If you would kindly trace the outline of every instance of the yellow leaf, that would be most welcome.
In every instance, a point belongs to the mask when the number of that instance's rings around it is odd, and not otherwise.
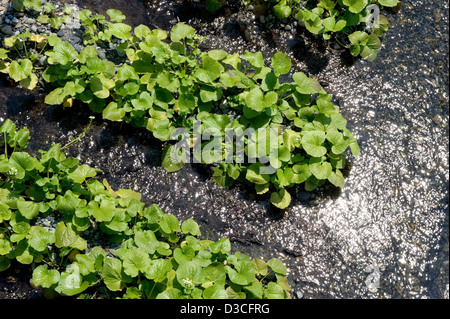
[[[43,43],[48,40],[47,39],[40,35],[36,34],[34,35],[32,35],[29,39],[30,41],[39,43]]]
[[[63,107],[72,107],[73,105],[73,98],[69,98],[63,103]]]
[[[117,198],[118,196],[118,195],[111,187],[106,179],[103,179],[103,184],[110,193],[111,191],[111,193],[113,197],[113,198]]]

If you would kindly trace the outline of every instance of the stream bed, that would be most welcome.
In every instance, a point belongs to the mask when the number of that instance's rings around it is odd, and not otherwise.
[[[293,71],[301,71],[318,80],[333,97],[361,147],[361,156],[348,158],[351,166],[344,189],[338,193],[320,190],[311,194],[298,189],[289,208],[283,212],[271,209],[269,198],[256,195],[239,183],[228,190],[213,183],[209,167],[188,164],[176,173],[167,173],[161,165],[161,143],[145,130],[133,128],[126,124],[103,121],[98,117],[84,138],[69,149],[69,155],[80,158],[81,162],[103,170],[102,178],[106,178],[114,189],[129,188],[142,193],[143,202],[158,204],[164,212],[174,214],[181,220],[191,217],[199,223],[204,237],[216,240],[224,236],[229,237],[234,250],[267,260],[276,256],[286,264],[294,298],[449,298],[449,155],[449,68],[448,1],[404,1],[400,13],[387,15],[392,25],[383,39],[383,48],[374,63],[354,58],[344,50],[328,47],[324,42],[309,35],[299,26],[295,32],[259,22],[250,12],[232,4],[211,15],[194,2],[183,1],[96,0],[63,1],[103,13],[110,8],[120,9],[127,17],[126,23],[135,26],[142,24],[169,31],[178,21],[186,22],[207,38],[201,49],[223,49],[229,52],[262,51],[267,62],[278,49],[289,55],[293,62]],[[32,140],[28,149],[35,154],[41,149],[47,149],[53,142],[65,144],[77,136],[89,123],[89,108],[64,110],[59,106],[45,107],[42,94],[12,87],[3,75],[0,79],[0,124],[8,117],[19,126],[28,126]],[[20,269],[12,269],[6,274],[0,274],[0,298],[27,298],[40,297],[40,291],[31,288]]]

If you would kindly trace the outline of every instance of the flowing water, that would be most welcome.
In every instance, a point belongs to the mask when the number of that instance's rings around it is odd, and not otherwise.
[[[172,213],[182,220],[192,217],[200,224],[204,236],[215,240],[225,235],[232,239],[234,249],[265,260],[278,256],[287,266],[294,297],[315,298],[449,298],[448,234],[449,196],[449,128],[448,1],[405,1],[399,14],[387,14],[392,26],[383,40],[383,50],[374,62],[353,59],[344,51],[329,47],[319,39],[310,36],[299,27],[297,35],[251,22],[252,14],[230,6],[213,15],[199,9],[198,5],[181,1],[98,0],[68,1],[103,13],[109,8],[121,9],[128,18],[125,22],[135,26],[141,23],[168,30],[179,21],[187,22],[208,38],[201,48],[240,52],[261,50],[268,62],[276,50],[282,50],[292,58],[295,71],[302,71],[319,80],[338,105],[360,144],[361,156],[348,158],[351,166],[344,189],[336,195],[323,190],[311,195],[298,191],[291,206],[284,212],[272,211],[268,197],[257,197],[241,184],[224,190],[212,183],[210,168],[196,165],[187,165],[177,173],[166,173],[161,164],[161,144],[144,130],[131,128],[125,124],[107,123],[97,119],[88,134],[78,143],[70,148],[70,155],[79,157],[83,162],[101,169],[113,188],[130,188],[142,193],[145,203],[156,203],[167,213]],[[13,119],[17,124],[29,127],[32,139],[29,149],[36,153],[39,148],[47,149],[53,142],[66,143],[78,135],[87,126],[89,113],[88,109],[70,110],[44,106],[42,96],[10,86],[3,77],[0,86],[0,117]]]

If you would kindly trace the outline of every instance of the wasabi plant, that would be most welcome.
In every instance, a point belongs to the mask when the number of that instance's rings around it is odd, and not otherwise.
[[[210,299],[279,299],[290,298],[290,288],[286,277],[287,269],[279,259],[273,258],[267,262],[237,252],[232,254],[230,241],[226,238],[215,241],[202,239],[199,225],[192,219],[186,219],[181,223],[174,215],[164,214],[157,205],[146,206],[141,200],[141,194],[130,190],[113,190],[106,180],[100,181],[95,177],[102,171],[85,165],[81,165],[76,158],[66,157],[60,144],[54,144],[46,151],[40,151],[39,159],[25,151],[29,138],[29,131],[25,128],[17,130],[13,122],[7,119],[0,128],[0,259],[0,272],[7,270],[14,262],[29,266],[32,271],[32,283],[43,288],[46,296],[74,296],[80,298],[113,298],[142,299],[146,298],[183,299],[199,298]],[[101,235],[101,245],[93,243],[93,234]],[[51,217],[55,220],[54,226],[46,226],[43,221]]]
[[[291,71],[291,59],[280,51],[272,57],[270,66],[266,66],[261,52],[238,54],[230,54],[222,50],[201,51],[198,47],[203,38],[197,35],[193,28],[183,23],[176,24],[168,35],[164,30],[151,30],[143,24],[135,28],[121,22],[126,18],[119,10],[108,10],[109,21],[84,9],[79,14],[87,28],[84,41],[86,45],[79,53],[68,43],[55,36],[23,34],[5,39],[5,48],[0,51],[0,70],[30,90],[36,86],[39,76],[53,88],[44,99],[47,104],[71,107],[77,101],[88,104],[92,112],[101,113],[105,120],[122,121],[137,127],[145,127],[158,139],[167,143],[163,153],[163,166],[170,172],[180,170],[184,163],[192,161],[215,166],[213,179],[223,187],[232,185],[235,180],[253,184],[258,194],[270,194],[271,203],[282,210],[290,204],[291,196],[286,189],[302,183],[309,192],[328,181],[338,187],[345,186],[342,170],[345,166],[345,153],[348,147],[354,155],[360,154],[356,139],[346,127],[346,121],[319,82],[300,72],[293,73],[292,82],[282,83],[278,77]],[[115,60],[122,59],[120,65],[99,58],[94,44],[118,39],[120,44],[115,51]],[[35,64],[41,55],[46,55],[47,66],[42,70]],[[368,45],[362,41],[359,46]]]
[[[13,7],[18,11],[33,10],[37,12],[41,13],[37,19],[38,22],[42,24],[50,24],[53,29],[59,30],[63,24],[70,20],[69,17],[74,11],[70,6],[65,6],[60,10],[55,7],[55,5],[50,2],[45,2],[43,5],[41,0],[14,0],[12,3]]]
[[[381,47],[381,43],[380,38],[385,34],[389,27],[389,20],[384,16],[379,14],[379,11],[386,7],[390,8],[398,6],[399,0],[271,0],[259,1],[245,0],[243,4],[248,5],[252,4],[260,13],[270,9],[278,19],[285,19],[290,17],[294,17],[301,21],[309,32],[320,35],[326,40],[332,39],[336,41],[344,47],[349,49],[352,55],[359,56],[372,62],[376,57]],[[206,8],[210,11],[214,12],[224,5],[225,1],[210,0],[206,0]]]

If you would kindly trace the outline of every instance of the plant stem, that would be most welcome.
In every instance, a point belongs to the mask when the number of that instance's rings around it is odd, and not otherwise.
[[[90,128],[93,120],[93,117],[91,117],[88,125],[84,130],[83,132],[78,135],[78,137],[71,141],[67,144],[60,149],[62,150],[68,148],[68,147],[77,142],[81,140],[81,139],[87,132]]]

